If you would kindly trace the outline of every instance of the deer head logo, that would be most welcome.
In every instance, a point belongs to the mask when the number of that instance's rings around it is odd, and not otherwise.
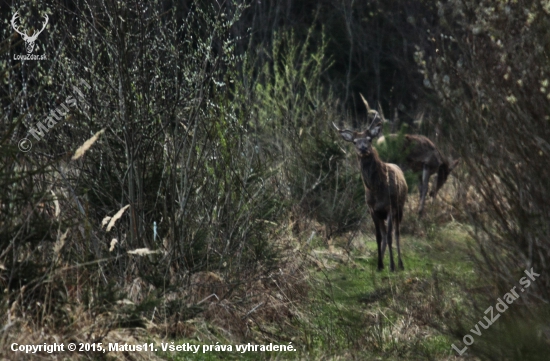
[[[49,19],[47,15],[44,15],[45,21],[41,30],[39,31],[33,31],[32,37],[23,32],[19,30],[16,24],[16,22],[19,17],[19,15],[17,11],[13,16],[11,20],[11,24],[15,31],[21,35],[23,40],[25,41],[25,45],[27,53],[31,54],[34,48],[35,44],[35,42],[38,36],[45,28],[47,24]]]

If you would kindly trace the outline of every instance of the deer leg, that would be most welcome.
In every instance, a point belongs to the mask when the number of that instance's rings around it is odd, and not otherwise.
[[[436,169],[435,170],[436,174],[436,178],[432,188],[432,190],[429,195],[435,199],[439,190],[438,184],[439,186],[440,182],[440,177],[444,175],[442,174],[445,173],[442,168],[444,166],[442,165],[438,165],[440,166]]]
[[[418,211],[420,217],[422,214],[423,209],[422,202],[423,184],[423,173],[421,172],[418,176],[418,182],[419,200]]]
[[[400,247],[400,217],[399,214],[395,220],[395,237],[397,249],[398,257],[398,269],[403,270],[404,270],[404,266],[401,258]]]
[[[424,165],[423,167],[421,185],[420,203],[419,210],[419,216],[420,218],[423,214],[424,209],[426,194],[428,189],[429,179],[430,173],[427,165]]]
[[[378,221],[380,222],[381,236],[381,242],[382,248],[381,252],[382,260],[384,257],[387,244],[387,237],[386,239],[387,232],[385,224],[385,222],[382,218]]]
[[[378,256],[378,265],[377,270],[380,271],[384,268],[383,263],[382,239],[379,221],[373,213],[372,217],[375,225],[376,235],[377,246]]]
[[[390,260],[390,271],[394,272],[395,270],[395,265],[393,255],[392,243],[393,217],[390,212],[387,217],[387,222],[388,226],[386,234],[387,242],[389,250]]]
[[[438,189],[437,190],[438,179],[439,175],[435,175],[437,176],[435,177],[432,189],[429,193],[429,196],[435,199]]]

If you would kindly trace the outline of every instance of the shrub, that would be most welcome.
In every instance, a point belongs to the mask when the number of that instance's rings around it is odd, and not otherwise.
[[[494,292],[481,292],[485,300],[491,303],[518,282],[525,269],[533,269],[541,275],[527,292],[521,294],[522,307],[517,306],[506,314],[506,321],[494,330],[495,337],[479,338],[474,347],[474,352],[486,359],[525,359],[524,350],[530,349],[531,359],[542,359],[548,338],[545,334],[548,324],[538,321],[540,315],[546,314],[549,299],[550,280],[547,261],[550,256],[550,205],[547,201],[549,194],[550,129],[548,125],[548,87],[550,76],[550,65],[545,52],[550,38],[550,10],[538,1],[497,2],[491,1],[481,4],[466,0],[447,4],[439,3],[439,26],[431,30],[433,35],[433,43],[417,53],[418,61],[424,68],[425,83],[431,90],[436,102],[434,106],[445,134],[461,157],[477,193],[481,198],[481,203],[473,206],[465,202],[462,207],[476,229],[472,234],[479,248],[472,255],[476,260],[479,273],[486,282],[495,285]],[[535,340],[527,342],[523,339],[512,339],[511,319],[523,325],[532,324]],[[452,325],[457,337],[462,334],[475,318],[473,307],[462,316],[463,326]]]

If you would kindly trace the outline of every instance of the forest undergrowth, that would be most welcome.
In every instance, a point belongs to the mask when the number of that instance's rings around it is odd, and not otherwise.
[[[1,28],[0,59],[0,237],[0,359],[46,359],[209,360],[224,359],[415,360],[545,360],[550,346],[548,260],[550,252],[549,155],[549,6],[543,1],[376,2],[306,1],[210,2],[155,0],[151,2],[37,1],[0,7],[6,26]],[[404,272],[375,271],[376,242],[354,150],[342,143],[332,124],[362,130],[371,120],[361,100],[362,94],[384,118],[384,133],[419,133],[432,139],[444,157],[461,160],[436,198],[427,202],[425,218],[418,218],[417,176],[407,172],[409,195],[401,228]],[[540,275],[486,329],[482,324],[487,310],[519,283],[529,269]],[[13,344],[102,344],[106,352],[95,350],[29,353],[12,351]],[[29,44],[15,29],[40,25],[49,18],[32,51],[47,55],[45,61],[20,61]],[[285,346],[286,351],[236,351],[236,345],[265,346]],[[213,346],[208,352],[170,351],[170,345]],[[109,345],[156,345],[142,352],[108,349]],[[396,145],[378,149],[385,162],[403,151]]]

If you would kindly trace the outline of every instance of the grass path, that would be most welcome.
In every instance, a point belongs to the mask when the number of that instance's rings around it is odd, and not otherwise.
[[[457,279],[474,284],[472,265],[465,253],[469,239],[466,232],[459,224],[449,223],[442,227],[426,227],[427,231],[424,237],[403,236],[402,247],[405,271],[392,273],[388,271],[389,256],[386,251],[385,263],[386,269],[381,272],[376,272],[376,243],[367,237],[358,241],[358,249],[348,254],[337,246],[328,248],[322,246],[309,250],[312,261],[311,288],[309,303],[303,306],[299,316],[291,326],[293,344],[300,349],[296,352],[214,352],[194,355],[173,353],[163,353],[161,357],[171,360],[218,360],[223,359],[250,360],[453,360],[457,357],[451,351],[451,340],[421,320],[431,312],[430,303],[435,296],[434,276],[443,270],[452,277],[440,279],[437,286],[450,291],[454,286],[449,279]],[[458,301],[463,295],[445,291],[445,297],[455,297]]]
[[[434,291],[433,286],[434,274],[444,269],[450,276],[469,282],[474,282],[472,266],[465,253],[468,237],[458,224],[448,224],[443,228],[434,230],[423,238],[403,237],[403,256],[405,271],[392,273],[388,271],[389,256],[386,251],[385,271],[377,272],[376,243],[372,240],[365,242],[366,250],[362,252],[353,252],[349,257],[341,252],[333,253],[322,250],[313,252],[321,261],[324,257],[324,269],[319,268],[316,272],[316,291],[311,304],[310,314],[312,333],[305,340],[305,345],[311,359],[375,359],[379,360],[408,359],[453,359],[450,346],[451,341],[415,317],[417,311],[427,304]],[[447,288],[451,285],[440,284],[437,286]],[[416,307],[407,307],[412,303]]]

